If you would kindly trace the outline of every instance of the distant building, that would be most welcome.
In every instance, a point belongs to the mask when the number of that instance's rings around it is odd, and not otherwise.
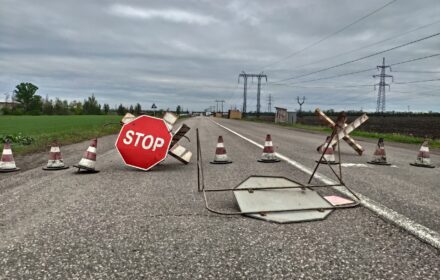
[[[297,121],[297,112],[287,112],[288,114],[288,123],[291,124],[295,124]]]
[[[15,106],[21,103],[14,101],[12,102],[0,102],[0,109],[4,108],[8,108],[12,109]]]
[[[228,118],[231,119],[241,119],[242,117],[242,113],[238,110],[229,110],[228,113]]]
[[[276,112],[275,119],[275,123],[286,123],[288,120],[288,113],[286,108],[276,107],[275,106]]]

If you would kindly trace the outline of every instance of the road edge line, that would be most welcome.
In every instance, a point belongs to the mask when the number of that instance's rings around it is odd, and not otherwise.
[[[407,231],[420,240],[432,246],[437,249],[440,249],[440,235],[439,233],[413,221],[409,218],[363,195],[356,192],[356,194],[360,199],[361,204],[384,220],[389,222]],[[312,174],[312,170],[305,166],[277,152],[275,154],[281,159],[285,161],[289,164],[299,169],[305,173],[310,175]],[[264,146],[256,142],[213,120],[209,119],[213,123],[232,133],[246,141],[262,149]],[[314,177],[326,184],[337,184],[337,182],[317,172]],[[332,187],[336,190],[343,194],[353,198],[352,193],[341,187]]]

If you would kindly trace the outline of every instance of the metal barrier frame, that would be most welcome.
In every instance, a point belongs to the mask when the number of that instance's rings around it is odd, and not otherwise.
[[[251,175],[251,177],[282,178],[286,179],[294,183],[298,184],[298,186],[284,186],[274,187],[252,188],[232,188],[210,189],[205,188],[205,181],[203,169],[203,163],[199,132],[198,128],[196,128],[197,160],[197,174],[198,192],[202,192],[203,194],[206,209],[211,212],[222,215],[264,214],[269,213],[291,212],[304,211],[310,211],[315,210],[320,211],[353,208],[360,205],[360,199],[350,188],[346,186],[342,179],[341,155],[340,153],[339,140],[337,140],[338,147],[339,169],[339,175],[327,161],[327,164],[338,179],[340,184],[310,185],[310,184],[320,164],[322,159],[330,144],[332,139],[334,138],[338,131],[339,126],[337,124],[332,132],[331,139],[322,153],[320,159],[317,163],[307,185],[305,185],[285,177],[279,176],[273,176]],[[260,190],[291,189],[298,189],[296,188],[313,190],[315,188],[327,188],[336,187],[336,186],[345,188],[352,194],[355,199],[351,198],[355,202],[344,205],[335,205],[327,207],[318,207],[289,209],[245,212],[243,211],[228,212],[212,208],[209,203],[207,193],[214,192],[226,192],[247,191],[251,193]],[[322,197],[321,194],[317,194]]]

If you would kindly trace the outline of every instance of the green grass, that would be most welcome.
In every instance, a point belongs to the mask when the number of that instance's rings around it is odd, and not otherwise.
[[[404,143],[413,144],[421,144],[425,138],[411,136],[402,134],[382,133],[371,132],[356,130],[349,134],[355,137],[374,138],[372,139],[384,138],[385,141],[390,142]],[[331,130],[330,128],[322,126],[309,125],[299,124],[283,124],[275,124],[277,125],[295,128],[311,131],[314,131],[323,133],[330,134]],[[430,148],[440,148],[440,140],[430,140]],[[263,121],[255,119],[244,119],[248,121],[263,122]]]
[[[13,144],[14,153],[19,154],[25,154],[39,151],[46,150],[48,145],[55,139],[62,145],[78,142],[100,136],[116,133],[120,130],[120,125],[111,125],[104,127],[102,126],[107,123],[116,123],[120,121],[121,116],[115,115],[85,116],[73,116],[0,116],[0,135],[8,135],[21,134],[24,136],[30,136],[36,140],[30,145]]]

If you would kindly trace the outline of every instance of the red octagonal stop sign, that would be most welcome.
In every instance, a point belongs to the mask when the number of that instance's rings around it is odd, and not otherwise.
[[[168,152],[172,137],[171,133],[162,119],[148,116],[140,116],[128,123],[127,123],[122,127],[115,145],[126,165],[144,170],[148,170],[166,158]]]

